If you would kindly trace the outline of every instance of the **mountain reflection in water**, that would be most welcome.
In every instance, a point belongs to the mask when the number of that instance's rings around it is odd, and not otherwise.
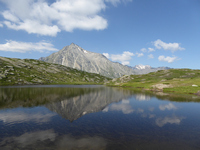
[[[61,150],[65,149],[69,150],[76,149],[140,149],[200,149],[199,125],[200,121],[199,115],[200,111],[200,105],[195,97],[196,102],[187,102],[193,98],[188,99],[184,97],[179,99],[170,95],[163,94],[155,95],[151,93],[138,92],[126,89],[118,88],[110,88],[102,86],[80,86],[40,86],[0,88],[0,149],[6,150],[15,149],[56,149]]]

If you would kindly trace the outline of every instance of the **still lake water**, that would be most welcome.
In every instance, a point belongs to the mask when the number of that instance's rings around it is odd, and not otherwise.
[[[160,149],[164,150],[173,149],[200,149],[200,107],[199,98],[194,96],[188,97],[180,97],[167,95],[160,93],[156,95],[150,93],[138,92],[126,89],[116,88],[112,88],[101,86],[91,86],[87,85],[83,86],[64,85],[48,86],[40,86],[0,87],[0,150],[24,149],[57,150],[72,150],[77,149],[94,150],[99,149],[118,150],[131,150]]]

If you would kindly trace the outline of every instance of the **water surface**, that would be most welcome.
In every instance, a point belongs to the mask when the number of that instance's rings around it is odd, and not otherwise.
[[[200,104],[197,97],[192,96],[181,98],[163,94],[155,95],[151,93],[137,92],[128,89],[112,88],[101,86],[71,86],[58,85],[54,86],[34,86],[0,87],[0,150],[23,149],[54,149],[61,150],[65,149],[69,150],[76,149],[110,149],[124,149],[163,149],[200,149],[200,116]]]

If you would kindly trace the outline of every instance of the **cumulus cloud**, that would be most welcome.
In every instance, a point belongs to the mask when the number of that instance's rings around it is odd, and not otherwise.
[[[137,57],[141,57],[145,55],[142,53],[137,53],[139,52],[136,53]]]
[[[170,103],[166,105],[161,105],[160,104],[159,109],[163,111],[167,109],[168,110],[174,110],[178,108],[174,105],[175,104]]]
[[[146,48],[143,48],[139,51],[145,52],[143,53],[147,52],[147,49]]]
[[[7,9],[1,12],[1,14],[5,19],[3,23],[9,28],[15,30],[23,30],[29,33],[31,33],[48,36],[56,36],[60,31],[64,30],[68,32],[71,32],[76,29],[87,30],[101,30],[106,29],[108,25],[107,20],[99,14],[107,8],[106,4],[111,2],[115,7],[118,3],[132,1],[130,0],[106,0],[106,2],[103,0],[57,0],[51,4],[46,0],[0,0],[0,1],[6,5]]]
[[[131,2],[133,0],[105,0],[105,1],[110,3],[114,5],[114,6],[118,6],[116,5],[122,2],[126,3],[127,2]]]
[[[54,48],[54,45],[50,43],[43,41],[36,43],[26,42],[28,43],[24,42],[21,42],[9,40],[4,44],[0,44],[0,51],[15,52],[26,53],[24,52],[31,51],[37,51],[41,52],[48,51],[58,51],[58,49]]]
[[[103,55],[109,59],[110,57],[111,56],[107,53],[103,53]]]
[[[179,59],[175,56],[171,57],[168,56],[166,57],[162,55],[157,58],[159,59],[157,60],[166,62],[170,63],[175,62],[173,61],[177,60]]]
[[[25,20],[24,22],[21,22],[17,24],[9,22],[10,21],[5,21],[4,23],[8,28],[16,30],[24,30],[28,32],[29,34],[32,33],[44,35],[49,36],[56,36],[57,33],[61,31],[58,27],[58,26],[55,25],[51,26],[43,24],[39,23],[41,22],[29,20]]]
[[[152,48],[148,48],[148,52],[151,53],[149,52],[154,52],[156,50]]]
[[[129,60],[133,59],[130,57],[134,56],[134,54],[128,51],[125,51],[121,54],[113,54],[109,55],[108,53],[103,53],[104,57],[105,56],[113,61],[119,61],[124,65],[129,65],[130,64]]]
[[[153,54],[149,54],[148,57],[149,59],[153,59],[154,58]]]
[[[162,41],[159,39],[153,42],[153,43],[156,48],[159,49],[169,50],[173,52],[180,50],[184,50],[185,48],[180,47],[180,44],[178,43],[166,43]]]

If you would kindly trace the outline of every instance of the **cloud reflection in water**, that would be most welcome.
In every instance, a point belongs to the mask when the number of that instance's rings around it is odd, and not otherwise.
[[[51,130],[38,131],[25,133],[19,136],[15,136],[5,137],[0,143],[0,147],[4,149],[33,149],[54,149],[61,150],[65,149],[69,150],[78,149],[86,149],[91,150],[96,149],[94,150],[102,149],[100,150],[106,149],[107,141],[101,137],[96,136],[92,137],[85,137],[87,136],[79,137],[75,137],[68,134],[63,136],[58,134],[53,131],[55,130],[49,129]],[[6,143],[8,145],[10,145],[5,147]]]
[[[7,111],[5,112],[1,112],[0,115],[0,120],[4,122],[5,123],[11,124],[18,123],[27,122],[31,121],[37,123],[41,123],[48,122],[51,118],[52,117],[56,115],[57,114],[51,113],[43,113],[39,112],[35,113],[28,113],[21,111]]]
[[[174,110],[178,108],[174,105],[175,104],[170,103],[166,105],[161,105],[160,104],[159,109],[163,111],[167,109],[168,110]]]
[[[165,125],[169,123],[170,124],[174,124],[179,125],[181,123],[182,119],[186,119],[183,117],[174,116],[170,117],[166,117],[162,118],[161,117],[156,119],[156,125],[160,126],[158,127],[163,127]]]
[[[134,112],[134,110],[130,104],[128,103],[130,103],[129,100],[124,100],[124,99],[120,102],[122,103],[117,103],[111,104],[111,105],[106,107],[103,111],[104,112],[106,112],[110,110],[111,111],[122,111],[124,115],[125,114],[129,114],[133,112]]]

